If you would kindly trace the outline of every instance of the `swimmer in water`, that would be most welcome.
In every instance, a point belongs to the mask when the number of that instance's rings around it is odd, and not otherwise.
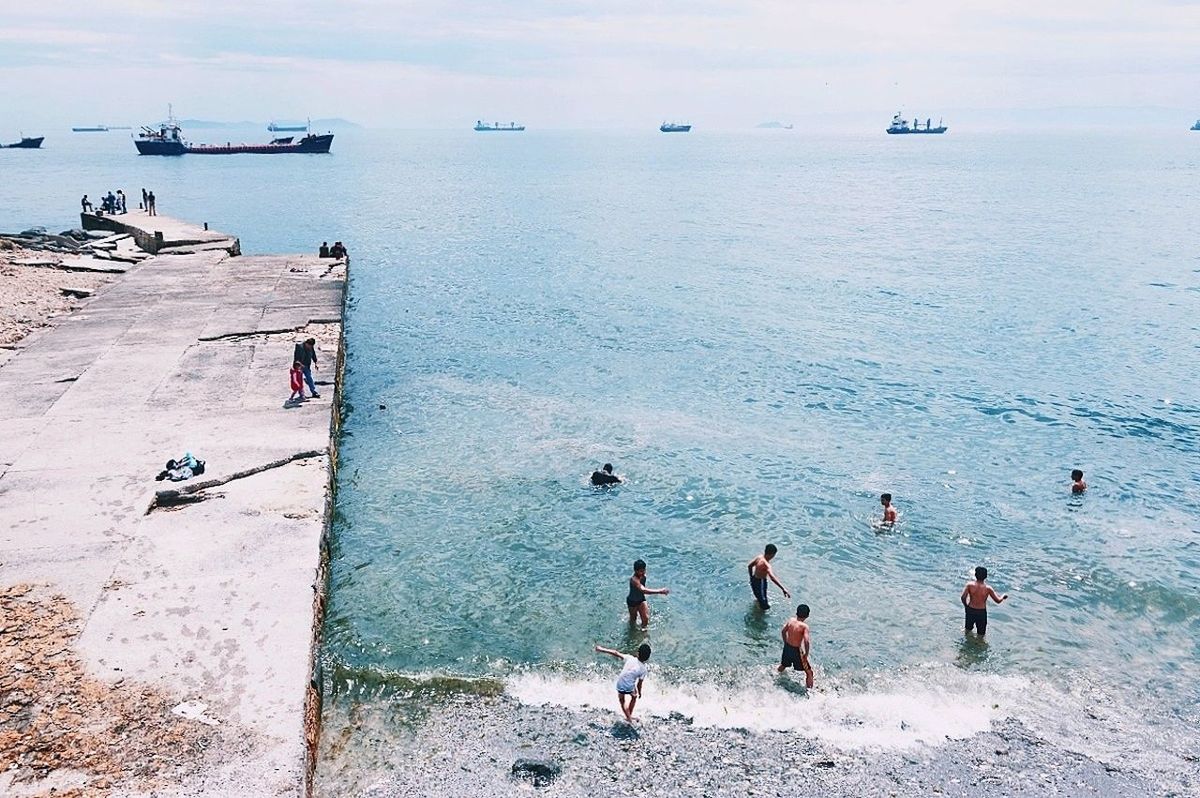
[[[770,563],[777,553],[777,547],[773,544],[767,544],[763,554],[757,556],[749,562],[748,567],[749,578],[752,591],[761,609],[766,610],[770,608],[767,594],[768,588],[768,578],[778,586],[786,598],[790,598],[790,593],[780,582],[775,575]]]
[[[1072,484],[1071,489],[1072,494],[1081,494],[1087,490],[1087,485],[1084,479],[1084,472],[1079,469],[1074,469],[1071,473]]]
[[[986,584],[988,572],[984,566],[975,567],[975,581],[966,584],[960,598],[965,610],[965,631],[969,633],[974,628],[980,637],[985,636],[987,625],[987,598],[991,598],[998,604],[1008,599],[1008,593],[1001,596],[996,593],[992,587]]]
[[[808,605],[802,604],[797,607],[795,617],[788,620],[781,630],[783,648],[780,665],[776,668],[778,673],[783,673],[789,666],[796,670],[804,670],[806,688],[812,689],[814,682],[814,677],[809,658],[811,647],[810,629],[807,622],[810,612]]]
[[[595,645],[594,650],[598,653],[604,653],[622,660],[624,665],[616,683],[619,703],[627,722],[633,723],[632,714],[637,701],[642,695],[643,681],[648,672],[647,663],[651,655],[651,647],[647,644],[642,644],[639,648],[636,657],[624,654],[619,651]]]
[[[896,523],[898,515],[898,511],[892,503],[892,494],[888,493],[883,493],[880,497],[880,502],[883,508],[883,515],[881,523],[888,526],[892,526]]]
[[[634,623],[639,616],[642,628],[648,627],[649,613],[646,596],[651,594],[668,595],[670,591],[666,588],[652,589],[645,586],[646,570],[646,564],[644,560],[639,559],[633,564],[634,572],[629,581],[629,592],[626,599],[630,624]]]
[[[606,486],[621,483],[621,479],[613,474],[613,467],[611,463],[605,463],[601,470],[594,471],[590,477],[590,481],[593,486]]]

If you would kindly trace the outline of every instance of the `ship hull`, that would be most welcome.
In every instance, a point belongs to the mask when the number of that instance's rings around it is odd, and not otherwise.
[[[100,127],[73,127],[71,132],[106,132],[110,129],[106,127],[98,126]]]
[[[134,139],[139,155],[177,156],[182,155],[186,152],[186,147],[182,141],[168,141],[149,139]]]
[[[20,141],[9,145],[0,145],[0,147],[12,149],[12,148],[23,149],[39,149],[44,140],[44,137],[31,137],[24,138]]]
[[[944,133],[949,129],[946,127],[939,127],[930,129],[885,129],[889,135],[910,135],[914,134],[927,135],[935,135]]]
[[[667,133],[685,133],[691,131],[691,125],[681,125],[667,126],[660,126],[660,132]]]
[[[474,130],[478,132],[521,132],[525,130],[525,126],[518,126],[516,127],[475,127]]]
[[[284,142],[256,145],[252,144],[224,145],[187,145],[184,150],[189,154],[225,155],[232,154],[269,154],[290,153],[329,154],[334,134],[306,136],[297,142]]]

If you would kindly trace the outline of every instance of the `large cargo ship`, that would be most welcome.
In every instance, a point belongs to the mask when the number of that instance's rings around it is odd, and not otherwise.
[[[96,125],[94,126],[86,126],[72,127],[72,132],[107,132],[109,128],[103,125]]]
[[[518,132],[526,130],[524,126],[511,121],[507,126],[497,122],[487,123],[477,120],[473,130],[480,132]]]
[[[681,124],[664,122],[660,127],[660,131],[665,133],[680,132],[690,132],[692,126],[689,124]]]
[[[292,137],[276,138],[266,144],[193,144],[184,139],[180,127],[172,118],[160,124],[157,130],[145,126],[133,141],[140,155],[176,156],[186,154],[215,154],[219,155],[236,154],[319,153],[329,153],[334,134],[307,134],[297,141]]]
[[[885,131],[889,134],[944,134],[949,129],[939,120],[939,126],[931,126],[931,119],[926,119],[923,128],[920,121],[915,119],[910,127],[908,120],[901,118],[901,113],[897,112],[893,118],[891,124]]]

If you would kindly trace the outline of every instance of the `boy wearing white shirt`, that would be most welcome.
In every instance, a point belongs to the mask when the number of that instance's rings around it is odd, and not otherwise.
[[[642,644],[639,648],[636,657],[597,645],[594,650],[598,653],[604,653],[622,660],[624,665],[616,684],[619,702],[623,713],[628,722],[633,722],[632,713],[637,701],[641,697],[643,681],[648,672],[647,663],[651,655],[651,647],[647,644]]]

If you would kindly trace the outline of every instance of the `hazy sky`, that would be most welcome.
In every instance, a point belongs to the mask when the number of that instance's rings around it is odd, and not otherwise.
[[[1169,107],[1200,116],[1200,3],[1187,0],[971,0],[943,1],[833,0],[818,3],[771,0],[556,0],[409,2],[394,0],[6,0],[0,19],[0,128],[88,122],[137,123],[158,120],[172,101],[178,116],[232,120],[342,116],[375,127],[459,127],[477,118],[519,120],[538,127],[643,127],[671,117],[714,127],[745,127],[767,119],[837,118],[839,114],[887,116],[896,109],[935,117],[961,109],[1039,108],[1060,106]]]

